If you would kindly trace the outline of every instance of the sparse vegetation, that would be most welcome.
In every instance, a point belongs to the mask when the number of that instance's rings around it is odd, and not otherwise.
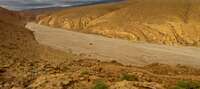
[[[85,75],[89,74],[89,71],[87,70],[81,70],[80,75]]]
[[[95,84],[93,88],[91,89],[108,89],[108,85],[106,84],[105,83],[105,82],[101,80],[97,80],[96,82],[95,80]]]
[[[135,81],[137,81],[138,80],[136,76],[135,75],[131,75],[127,73],[123,73],[120,78],[120,80]]]
[[[181,80],[183,81],[179,81],[175,87],[172,89],[200,89],[200,82],[194,81],[185,81]]]

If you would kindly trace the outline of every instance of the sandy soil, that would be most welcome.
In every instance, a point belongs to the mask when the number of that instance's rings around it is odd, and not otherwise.
[[[35,36],[37,41],[42,44],[47,45],[51,47],[65,51],[69,51],[70,50],[78,54],[93,58],[96,58],[105,61],[115,60],[124,64],[129,64],[134,65],[141,66],[153,63],[162,63],[171,65],[175,65],[179,64],[184,65],[199,67],[200,65],[200,48],[190,47],[176,47],[160,45],[144,43],[136,43],[125,40],[115,39],[94,35],[75,32],[44,26],[33,23],[29,23],[25,26],[33,31],[34,31]]]

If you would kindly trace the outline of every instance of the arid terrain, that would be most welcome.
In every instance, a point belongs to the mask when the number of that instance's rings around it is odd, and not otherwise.
[[[98,58],[99,60],[108,61],[115,60],[119,62],[127,65],[132,64],[139,66],[142,66],[154,63],[161,63],[173,65],[181,64],[182,65],[187,65],[191,66],[196,67],[200,66],[200,57],[199,52],[200,54],[200,48],[192,47],[176,47],[160,45],[144,43],[136,43],[125,40],[116,39],[108,38],[100,36],[69,31],[62,29],[58,29],[40,25],[33,23],[29,23],[25,26],[34,32],[36,39],[39,43],[50,46],[50,47],[58,49],[63,51],[67,51],[71,50],[75,53],[80,54],[87,56],[89,55],[89,58]]]
[[[37,18],[36,23],[30,22],[31,13],[22,13],[10,11],[0,7],[0,89],[200,89],[200,72],[199,65],[200,59],[199,52],[200,54],[199,41],[200,37],[199,24],[199,0],[154,0],[154,2],[151,0],[130,0],[123,2],[84,6],[63,9],[60,11],[53,11],[46,13],[41,13]],[[97,36],[96,34],[104,35],[102,36]],[[94,33],[92,34],[85,34],[87,33]],[[175,45],[173,46],[166,46],[168,45]]]
[[[38,16],[38,23],[54,27],[64,28],[67,29],[77,31],[102,35],[109,37],[116,38],[121,38],[136,41],[153,43],[171,45],[178,45],[195,46],[199,46],[200,40],[200,35],[199,24],[200,16],[199,18],[200,12],[200,0],[129,0],[120,3],[116,3],[106,4],[97,5],[73,8],[59,11],[49,14],[43,14],[40,16]]]

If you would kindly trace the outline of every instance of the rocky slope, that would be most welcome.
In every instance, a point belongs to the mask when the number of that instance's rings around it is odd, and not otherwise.
[[[0,89],[27,89],[27,86],[31,84],[31,81],[35,80],[39,75],[43,75],[47,74],[43,72],[43,67],[40,66],[46,65],[51,61],[56,59],[58,64],[59,60],[57,59],[67,60],[70,55],[68,56],[66,53],[55,50],[52,49],[45,46],[39,45],[36,41],[31,31],[25,28],[25,24],[26,20],[23,19],[25,19],[20,13],[9,11],[3,8],[0,8]],[[51,67],[54,64],[50,64]],[[53,51],[51,52],[48,51]],[[44,68],[47,69],[49,68]]]
[[[108,37],[119,38],[127,39],[135,41],[142,41],[146,42],[162,44],[171,45],[177,45],[196,46],[200,46],[200,21],[200,5],[199,7],[200,1],[198,0],[128,0],[128,1],[117,3],[105,4],[89,6],[80,7],[72,8],[56,12],[49,14],[43,14],[38,17],[38,23],[41,24],[48,25],[54,27],[64,28],[66,29],[84,32],[98,34],[103,35]]]
[[[0,53],[0,88],[3,89],[9,88],[9,86],[13,86],[15,84],[11,84],[11,82],[15,81],[17,85],[23,82],[27,76],[30,76],[30,72],[32,67],[36,64],[30,64],[32,63],[38,59],[39,59],[37,56],[37,47],[38,47],[37,43],[34,39],[32,32],[24,28],[24,23],[19,17],[19,15],[13,12],[11,12],[2,8],[0,8]]]

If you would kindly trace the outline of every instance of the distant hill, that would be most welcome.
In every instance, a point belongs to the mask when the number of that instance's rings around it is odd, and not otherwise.
[[[56,11],[50,14],[43,14],[38,16],[38,23],[41,24],[48,25],[54,27],[65,28],[65,29],[78,31],[103,35],[109,37],[126,39],[135,41],[139,41],[153,43],[171,45],[177,45],[196,46],[200,46],[200,16],[200,5],[199,7],[200,1],[198,0],[128,0],[128,1],[117,3],[104,4],[87,6],[71,8],[60,11]]]

